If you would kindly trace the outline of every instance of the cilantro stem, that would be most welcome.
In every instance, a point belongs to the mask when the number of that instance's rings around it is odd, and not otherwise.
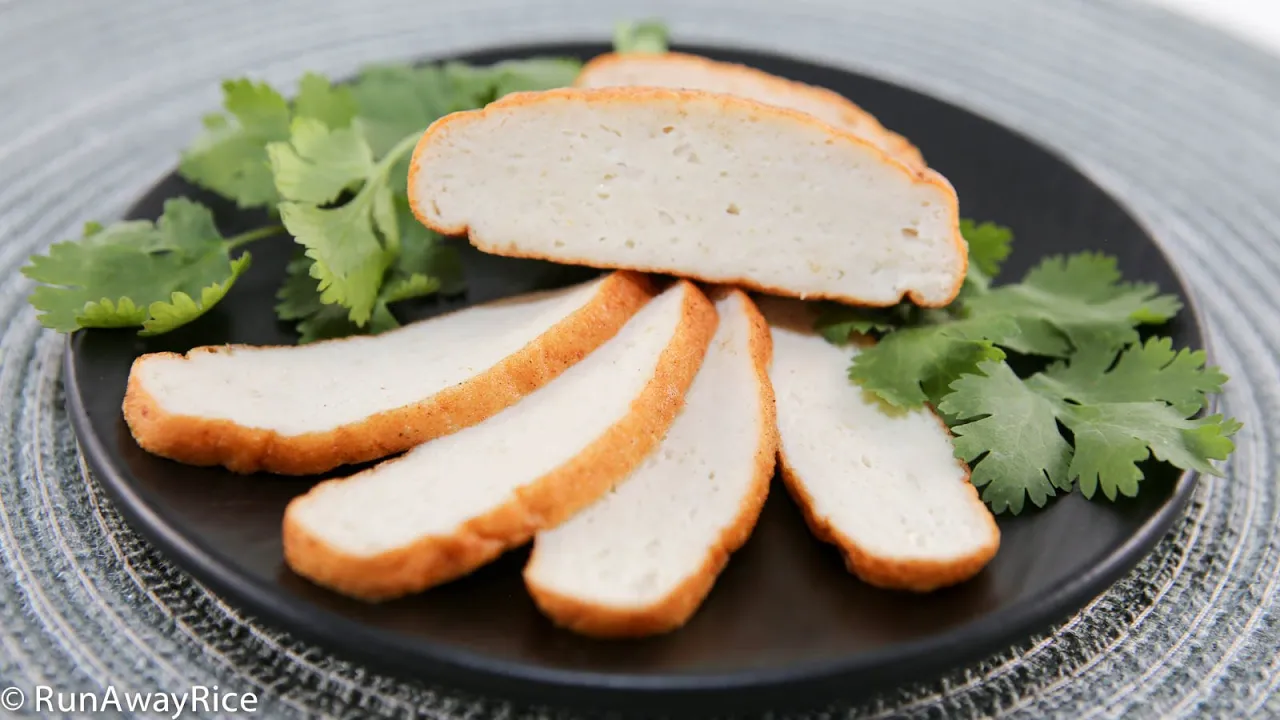
[[[384,185],[391,170],[417,143],[422,135],[422,131],[415,131],[400,140],[379,160],[364,186],[357,195],[353,202],[374,202],[374,196],[377,190],[370,192],[370,188],[375,188]],[[393,257],[398,256],[400,251],[398,233],[394,234],[387,233],[384,239],[387,247]]]
[[[385,176],[396,162],[413,148],[421,137],[424,131],[420,130],[410,134],[401,140],[380,159],[375,169],[375,176],[380,177]]]
[[[284,231],[284,227],[278,224],[274,224],[254,229],[229,238],[226,242],[228,251],[233,250],[257,240],[272,236],[280,233]]]

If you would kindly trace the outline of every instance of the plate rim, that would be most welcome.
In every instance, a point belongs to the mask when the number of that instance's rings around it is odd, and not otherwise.
[[[504,659],[420,637],[407,642],[401,634],[364,624],[336,611],[296,599],[283,603],[272,587],[239,573],[232,558],[182,531],[154,507],[124,471],[110,462],[105,440],[96,433],[83,400],[82,381],[76,370],[75,347],[86,331],[80,329],[66,336],[61,366],[64,402],[83,464],[132,529],[157,548],[165,558],[238,609],[289,634],[314,642],[337,657],[356,659],[396,676],[456,684],[458,689],[483,696],[496,688],[510,699],[563,702],[572,705],[650,705],[713,699],[718,707],[728,704],[752,706],[764,695],[777,700],[779,690],[818,690],[856,673],[876,675],[879,668],[901,669],[908,661],[916,670],[903,674],[922,679],[981,658],[1044,631],[1087,606],[1138,565],[1165,538],[1190,501],[1201,474],[1193,469],[1182,472],[1174,482],[1169,498],[1128,537],[1086,570],[1051,586],[1036,601],[1028,600],[1006,612],[988,614],[933,636],[895,645],[883,651],[833,660],[807,661],[779,668],[672,674],[647,674],[552,668]],[[973,115],[1030,144],[1072,170],[1103,193],[1140,230],[1170,270],[1209,365],[1216,356],[1200,304],[1185,275],[1141,216],[1083,167],[1054,148],[979,111],[904,84],[817,59],[775,51],[710,42],[673,43],[672,50],[717,50],[777,59],[828,69],[889,85]],[[412,59],[417,63],[500,55],[518,57],[555,48],[599,46],[603,43],[574,37],[535,42],[487,44],[449,54]],[[771,707],[812,704],[813,699],[796,697],[792,703],[775,703]],[[1216,413],[1221,399],[1214,394],[1203,413]],[[410,675],[394,658],[412,660],[417,670]],[[176,167],[140,193],[139,198],[176,171]],[[353,635],[376,643],[350,641]]]

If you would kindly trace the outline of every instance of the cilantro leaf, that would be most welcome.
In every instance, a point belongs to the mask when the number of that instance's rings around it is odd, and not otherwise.
[[[287,229],[306,250],[307,256],[314,261],[309,270],[310,275],[317,280],[322,302],[348,307],[350,320],[361,327],[370,319],[383,274],[393,258],[377,236],[372,219],[372,193],[362,192],[355,200],[337,208],[322,208],[304,203],[282,202],[279,206],[282,221]]]
[[[313,261],[300,251],[286,266],[285,279],[276,294],[277,304],[275,308],[277,317],[282,320],[300,320],[316,313],[325,305],[321,302],[317,281],[310,275],[310,267]]]
[[[820,309],[815,318],[814,327],[825,339],[834,344],[844,344],[854,333],[866,335],[875,332],[887,332],[894,329],[897,323],[892,310],[888,311],[882,309],[853,307],[834,303],[825,303]]]
[[[1168,338],[1132,345],[1119,354],[1103,346],[1089,346],[1043,372],[1020,381],[1006,365],[982,364],[983,377],[968,375],[956,381],[938,409],[952,415],[958,455],[968,460],[987,454],[974,469],[974,484],[992,483],[992,510],[1021,511],[1020,485],[1038,506],[1048,497],[1042,478],[1048,476],[1051,485],[1067,491],[1077,482],[1086,498],[1092,498],[1100,487],[1107,499],[1136,495],[1144,473],[1138,464],[1152,457],[1180,468],[1217,474],[1210,461],[1225,459],[1235,448],[1230,438],[1241,425],[1218,415],[1207,418],[1187,418],[1205,406],[1205,393],[1219,391],[1226,377],[1215,368],[1205,368],[1203,352],[1174,351]],[[1045,440],[1050,430],[1058,435],[1057,422],[1071,431],[1074,446],[1064,475],[1059,464],[1045,461],[1058,458],[1066,439]],[[1045,473],[1027,473],[1031,465],[1047,467]],[[1047,445],[1058,447],[1045,455]]]
[[[326,77],[313,73],[307,73],[300,82],[298,95],[294,101],[294,117],[309,118],[320,122],[333,129],[347,128],[355,118],[358,108],[350,87],[343,85],[332,85]]]
[[[509,92],[543,90],[572,85],[581,67],[580,61],[564,58],[535,58],[526,60],[505,61],[488,66],[474,66],[457,62],[419,67],[396,65],[371,66],[362,72],[352,88],[362,129],[375,157],[381,157],[406,135],[423,132],[437,119],[453,112],[481,107]]]
[[[1207,393],[1219,392],[1227,377],[1214,367],[1206,368],[1203,351],[1174,350],[1170,338],[1154,338],[1143,344],[1135,343],[1119,353],[1102,345],[1086,346],[1069,359],[1027,379],[1028,386],[1059,404],[1061,421],[1073,434],[1076,448],[1070,473],[1086,497],[1092,497],[1100,486],[1107,499],[1136,495],[1143,473],[1137,464],[1152,456],[1181,468],[1216,474],[1209,461],[1227,457],[1235,447],[1229,438],[1240,426],[1219,416],[1200,419],[1187,419],[1207,406]]]
[[[1069,468],[1073,450],[1062,436],[1057,423],[1058,405],[1031,389],[1003,362],[985,360],[978,365],[978,373],[962,376],[951,385],[952,391],[939,402],[939,410],[959,420],[953,428],[957,456],[971,464],[971,480],[975,487],[984,488],[982,497],[997,514],[1007,509],[1016,514],[1022,510],[1026,497],[1041,508],[1056,493],[1054,489],[1067,490],[1071,488]]]
[[[655,20],[625,21],[615,25],[613,40],[613,48],[616,53],[638,53],[661,54],[667,52],[668,46],[668,31],[665,23]]]
[[[360,334],[364,331],[349,319],[347,310],[343,306],[323,303],[317,282],[310,274],[314,261],[304,255],[300,255],[289,263],[286,269],[286,278],[277,294],[276,314],[280,319],[295,322],[300,337],[299,342],[303,344],[321,340]]]
[[[1012,232],[1009,228],[990,222],[975,223],[972,219],[960,219],[960,230],[968,245],[970,267],[975,267],[990,280],[997,276],[1004,261],[1011,252]]]
[[[859,352],[854,358],[849,370],[850,379],[892,405],[906,408],[917,407],[928,401],[936,402],[959,376],[974,372],[982,361],[1002,360],[1005,354],[992,342],[992,338],[1006,339],[1017,332],[1016,324],[1004,317],[992,316],[963,319],[935,324],[903,328],[887,334],[874,345]]]
[[[92,327],[143,327],[139,334],[152,335],[166,332],[194,320],[220,301],[251,261],[246,253],[232,261],[229,253],[234,242],[223,239],[214,224],[212,214],[202,205],[180,198],[167,201],[159,222],[125,221],[109,227],[88,223],[81,240],[54,244],[44,256],[33,256],[22,273],[41,284],[33,292],[29,301],[42,314],[38,317],[45,327],[65,332]]]
[[[1021,329],[1017,320],[995,312],[969,313],[964,301],[973,294],[987,291],[991,280],[1010,251],[1011,230],[994,224],[961,220],[961,228],[970,247],[970,264],[964,292],[959,301],[945,311],[921,311],[906,303],[887,310],[860,308],[829,304],[818,315],[814,327],[831,342],[842,343],[853,333],[881,332],[886,334],[879,343],[856,356],[850,369],[850,378],[890,403],[902,407],[916,407],[927,401],[936,401],[947,392],[950,383],[963,374],[974,372],[980,361],[1004,359],[1004,353],[994,345],[1014,342]]]
[[[1233,421],[1224,421],[1220,415],[1199,419],[1185,419],[1175,408],[1160,402],[1111,402],[1095,405],[1067,406],[1062,413],[1062,420],[1075,436],[1075,453],[1069,472],[1072,479],[1078,479],[1082,493],[1091,499],[1100,486],[1107,499],[1115,500],[1118,494],[1135,497],[1143,472],[1136,466],[1150,455],[1182,469],[1193,469],[1213,475],[1219,474],[1209,460],[1223,460],[1235,449],[1230,437],[1240,426]]]
[[[243,253],[230,262],[231,275],[221,282],[214,282],[202,288],[197,299],[185,292],[179,291],[172,292],[168,301],[155,301],[148,306],[148,317],[142,321],[143,330],[139,334],[145,336],[152,336],[169,332],[198,318],[223,299],[235,281],[250,266],[251,256],[247,253]]]
[[[331,130],[319,123],[303,120],[295,123],[293,136],[288,144],[272,144],[270,151],[279,194],[288,199],[277,206],[285,226],[314,262],[308,271],[317,281],[322,303],[346,306],[351,321],[362,328],[373,315],[384,273],[399,253],[400,229],[393,208],[393,194],[387,184],[388,170],[416,143],[416,134],[405,138],[377,164],[372,162],[372,152],[362,135],[352,130]],[[337,207],[321,207],[346,188],[359,184],[361,188],[349,202]]]
[[[314,261],[303,255],[290,262],[286,269],[286,278],[277,294],[276,312],[280,319],[295,322],[300,344],[361,334],[376,334],[400,326],[384,302],[376,302],[368,323],[362,327],[351,321],[345,308],[339,305],[323,303],[316,281],[310,274]]]
[[[224,107],[231,117],[221,114],[209,114],[203,120],[205,131],[183,155],[179,170],[186,179],[235,200],[242,208],[269,204],[276,198],[270,170],[267,166],[265,148],[267,143],[288,138],[290,115],[288,104],[281,95],[265,83],[255,83],[249,79],[227,80],[223,83]]]
[[[353,322],[344,308],[338,305],[325,303],[312,270],[315,261],[304,254],[292,261],[287,268],[286,278],[277,294],[276,315],[283,320],[295,322],[302,343],[368,332],[376,333],[397,327],[399,323],[389,306],[395,303],[440,292],[451,294],[461,291],[463,284],[462,261],[456,250],[441,243],[440,237],[414,220],[406,199],[397,195],[395,202],[396,221],[401,229],[399,255],[385,273],[367,325],[362,327]]]
[[[969,265],[959,300],[962,302],[972,295],[984,293],[989,290],[992,280],[997,276],[1004,261],[1010,253],[1013,236],[1010,229],[990,222],[978,224],[968,219],[960,219],[960,230],[968,245],[969,257]]]
[[[395,204],[398,226],[402,229],[400,254],[388,274],[381,298],[384,303],[392,303],[439,292],[448,295],[460,293],[465,285],[461,256],[456,249],[445,244],[442,237],[415,220],[405,197],[396,195]]]
[[[1122,283],[1115,259],[1101,254],[1085,252],[1067,257],[1048,258],[1030,271],[1021,283],[999,287],[965,298],[965,310],[972,316],[1004,316],[1017,321],[1020,332],[1000,342],[1006,347],[1022,353],[1064,357],[1072,350],[1094,343],[1116,348],[1137,340],[1137,324],[1162,322],[1175,315],[1182,305],[1174,296],[1160,294],[1153,283]]]
[[[536,91],[571,86],[581,69],[581,62],[571,58],[535,58],[526,60],[504,61],[489,67],[490,79],[494,100],[513,92]]]
[[[272,204],[278,199],[265,147],[270,143],[288,140],[292,114],[316,119],[333,127],[346,127],[353,117],[354,102],[347,88],[332,88],[323,76],[309,74],[302,81],[299,97],[292,110],[282,95],[267,84],[246,79],[228,80],[223,83],[223,105],[226,112],[207,115],[203,120],[205,130],[183,154],[179,169],[180,175],[192,182],[236,201],[240,207],[254,207]]]
[[[1144,344],[1134,344],[1119,354],[1103,345],[1088,345],[1072,356],[1068,362],[1055,363],[1040,376],[1039,381],[1057,396],[1083,404],[1111,403],[1129,403],[1158,400],[1172,404],[1179,412],[1181,417],[1188,417],[1207,405],[1207,394],[1219,392],[1228,378],[1216,367],[1205,367],[1206,357],[1204,351],[1173,350],[1171,338],[1151,338]]]
[[[833,343],[844,343],[852,333],[882,332],[879,342],[856,353],[849,369],[849,378],[893,406],[916,407],[929,401],[953,429],[958,456],[973,464],[972,479],[994,511],[1020,512],[1028,496],[1037,507],[1078,483],[1089,498],[1100,488],[1107,498],[1136,494],[1143,475],[1139,464],[1151,456],[1179,467],[1213,472],[1211,461],[1226,458],[1235,447],[1230,439],[1240,423],[1220,417],[1190,418],[1207,406],[1207,394],[1219,392],[1227,378],[1198,351],[1175,350],[1169,337],[1139,342],[1138,325],[1168,321],[1182,306],[1174,296],[1160,295],[1153,284],[1123,282],[1115,259],[1095,252],[1048,258],[1028,273],[1020,283],[992,288],[991,283],[1010,253],[1012,231],[994,224],[961,220],[961,230],[969,247],[970,261],[965,283],[956,301],[943,310],[922,309],[906,304],[887,310],[827,305],[820,311],[814,327]],[[1056,358],[1060,361],[1023,380],[1005,363],[1002,349]]]
[[[308,118],[298,118],[293,122],[289,141],[271,143],[266,147],[277,191],[284,199],[321,205],[334,201],[346,189],[364,180],[375,169],[371,148],[353,128],[332,130],[320,121]]]
[[[478,106],[505,92],[569,85],[581,66],[576,60],[541,58],[477,67],[456,63],[423,67],[381,66],[367,68],[349,91],[351,103],[359,112],[348,128],[335,128],[315,118],[295,118],[288,139],[267,144],[282,220],[312,261],[305,274],[315,280],[320,305],[340,305],[348,310],[346,317],[357,329],[372,323],[373,330],[395,326],[388,304],[458,287],[462,273],[456,254],[440,244],[408,213],[404,190],[409,150],[432,121],[448,113]],[[303,312],[286,309],[279,314],[283,319],[309,323],[302,331],[305,338],[320,336],[318,308]],[[355,193],[344,205],[332,206],[347,190]],[[339,324],[326,321],[325,332],[339,332]],[[346,105],[333,100],[315,105],[327,108]],[[301,281],[292,275],[285,287]]]
[[[435,120],[449,113],[471,107],[474,100],[461,98],[455,91],[453,81],[443,67],[436,65],[415,68],[407,66],[384,65],[365,68],[351,88],[359,110],[360,126],[374,156],[381,157],[403,138],[412,133],[422,133]]]

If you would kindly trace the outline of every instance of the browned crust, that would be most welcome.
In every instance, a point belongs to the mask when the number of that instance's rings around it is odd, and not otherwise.
[[[574,83],[574,87],[583,87],[585,79],[593,73],[640,58],[639,62],[697,65],[707,70],[728,75],[744,76],[771,87],[777,92],[804,95],[837,109],[846,125],[858,128],[864,134],[878,136],[895,157],[915,169],[924,168],[926,164],[921,152],[903,136],[885,128],[876,117],[844,96],[829,89],[783,78],[747,65],[718,61],[701,56],[675,52],[660,54],[647,54],[641,55],[610,53],[599,55],[585,64]]]
[[[955,460],[965,473],[962,481],[968,489],[971,501],[989,526],[990,541],[968,555],[948,560],[905,559],[873,554],[842,533],[814,507],[814,501],[805,488],[804,482],[789,463],[780,445],[778,454],[780,474],[789,493],[799,507],[811,531],[819,540],[835,545],[843,555],[847,569],[868,584],[886,589],[928,592],[965,581],[977,575],[990,561],[999,549],[1001,534],[993,516],[970,481],[970,467],[960,459]],[[949,437],[953,437],[944,421],[929,409]]]
[[[156,357],[185,357],[172,352],[143,355],[133,362],[122,411],[135,440],[148,452],[191,465],[206,466],[221,465],[239,474],[263,471],[287,475],[318,474],[342,465],[365,462],[391,455],[487,419],[550,381],[609,339],[655,294],[651,280],[637,273],[619,272],[605,279],[590,302],[574,311],[515,353],[468,380],[419,401],[328,430],[295,435],[283,435],[273,430],[249,427],[228,420],[176,414],[166,411],[142,384],[138,371],[142,364]],[[224,351],[228,346],[197,347],[187,354]]]
[[[302,498],[294,499],[286,509],[283,524],[284,553],[287,564],[298,574],[338,592],[369,601],[390,599],[419,591],[458,578],[491,561],[506,550],[524,544],[540,530],[554,526],[600,497],[638,465],[661,439],[683,405],[684,395],[697,371],[717,325],[717,315],[710,301],[693,284],[680,280],[684,294],[681,322],[659,359],[653,376],[633,402],[627,415],[607,429],[574,458],[518,490],[509,502],[463,524],[456,533],[448,536],[424,536],[409,545],[372,556],[355,556],[334,548],[295,519],[294,512]]]
[[[789,122],[816,127],[829,134],[834,141],[856,145],[871,153],[880,161],[903,172],[916,184],[931,185],[944,192],[953,229],[952,243],[958,253],[959,260],[952,289],[939,302],[925,302],[915,290],[907,290],[900,297],[878,302],[832,293],[800,293],[783,288],[766,286],[748,278],[704,275],[680,272],[681,276],[708,283],[734,285],[775,295],[813,300],[830,300],[853,305],[880,307],[895,305],[905,297],[921,307],[942,307],[948,305],[959,292],[968,268],[968,248],[959,228],[958,198],[952,184],[932,170],[909,168],[872,143],[850,131],[831,126],[806,113],[734,96],[695,91],[640,87],[612,87],[595,89],[566,88],[546,91],[512,93],[482,109],[452,113],[437,120],[424,133],[413,151],[408,178],[408,199],[415,217],[430,229],[446,235],[467,236],[472,245],[487,253],[504,256],[536,259],[601,268],[617,269],[621,266],[578,257],[554,256],[521,250],[512,241],[492,242],[476,236],[467,224],[447,225],[433,220],[419,203],[418,182],[426,149],[453,125],[479,121],[489,113],[513,107],[531,107],[558,101],[638,104],[668,102],[680,105],[701,100]],[[625,269],[668,274],[669,268],[629,265]]]
[[[882,132],[895,157],[904,162],[911,167],[918,169],[927,168],[927,163],[921,151],[904,136],[900,134],[884,128]]]
[[[524,573],[525,584],[539,609],[558,625],[585,635],[601,638],[637,637],[665,633],[683,626],[702,604],[731,555],[745,543],[753,531],[768,494],[778,446],[774,392],[767,373],[772,355],[772,338],[765,320],[744,292],[732,289],[719,291],[741,295],[746,308],[750,325],[749,347],[758,378],[757,388],[763,419],[755,457],[755,472],[733,523],[722,531],[717,541],[709,548],[701,566],[664,598],[649,606],[631,608],[603,605],[564,595],[538,585],[529,574],[535,558],[530,558]],[[535,541],[534,556],[539,551]]]

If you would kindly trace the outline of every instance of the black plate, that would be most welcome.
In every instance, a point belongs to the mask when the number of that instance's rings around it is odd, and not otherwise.
[[[1063,620],[1137,564],[1177,518],[1196,480],[1161,467],[1147,477],[1140,499],[1115,503],[1085,501],[1077,493],[1052,502],[1047,509],[999,519],[1004,541],[997,557],[974,581],[919,597],[871,589],[846,573],[835,551],[812,540],[792,503],[776,484],[753,538],[733,559],[702,609],[686,627],[668,636],[640,641],[595,642],[556,629],[538,614],[519,580],[525,551],[512,553],[466,579],[415,597],[375,606],[340,598],[293,575],[282,562],[279,526],[284,505],[314,480],[252,476],[188,467],[150,456],[136,446],[123,423],[120,407],[130,364],[140,353],[215,343],[292,343],[295,336],[269,310],[292,244],[279,239],[254,246],[254,266],[220,306],[200,321],[174,334],[144,341],[130,331],[92,331],[72,336],[65,368],[70,413],[89,465],[131,524],[180,565],[229,600],[272,623],[382,669],[485,692],[542,701],[627,708],[698,710],[803,705],[885,689],[973,660]],[[958,190],[963,215],[1012,225],[1018,239],[1006,276],[1018,276],[1044,255],[1093,249],[1116,254],[1126,275],[1188,298],[1175,272],[1149,236],[1118,203],[1060,158],[1001,126],[924,95],[847,72],[782,58],[738,51],[691,47],[693,52],[745,63],[844,93],[919,144],[926,157]],[[470,292],[465,299],[414,307],[415,315],[578,280],[584,270],[466,253]],[[194,193],[215,206],[219,225],[229,234],[263,222],[168,176],[139,201],[128,216],[154,219],[166,197]],[[604,46],[556,45],[488,51],[464,58],[478,63],[537,54],[595,55]],[[1194,311],[1189,308],[1167,330],[1178,345],[1203,346]]]

